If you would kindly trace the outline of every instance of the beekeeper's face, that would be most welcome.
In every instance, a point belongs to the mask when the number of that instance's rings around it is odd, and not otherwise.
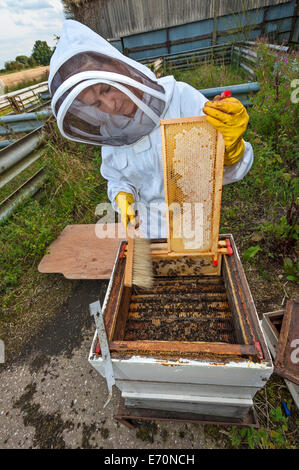
[[[78,99],[85,104],[97,107],[100,111],[114,115],[122,115],[130,117],[134,117],[137,107],[133,101],[124,93],[117,89],[107,84],[100,83],[87,88],[79,94]]]
[[[71,57],[58,67],[52,78],[50,86],[52,97],[52,108],[57,120],[59,129],[65,137],[75,141],[103,145],[120,146],[133,144],[149,133],[158,125],[164,109],[166,100],[164,88],[158,83],[147,69],[140,71],[141,65],[136,63],[136,69],[132,60],[127,63],[128,58],[118,59],[97,52],[85,51]],[[114,55],[113,47],[110,54]]]

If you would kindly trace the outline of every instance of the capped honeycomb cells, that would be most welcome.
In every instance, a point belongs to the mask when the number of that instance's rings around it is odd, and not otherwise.
[[[217,132],[205,119],[200,121],[176,123],[165,126],[165,146],[167,189],[169,212],[169,230],[171,249],[178,252],[188,250],[210,251],[211,247],[211,240],[213,205],[214,195],[215,165],[217,149]]]

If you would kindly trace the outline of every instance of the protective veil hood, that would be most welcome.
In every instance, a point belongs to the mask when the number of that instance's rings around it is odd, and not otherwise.
[[[52,109],[57,121],[58,127],[63,136],[71,140],[90,144],[119,146],[133,144],[149,133],[158,125],[166,105],[166,94],[164,88],[158,83],[154,74],[145,66],[123,55],[107,41],[87,27],[75,20],[65,20],[59,41],[50,63],[49,87],[52,97]]]

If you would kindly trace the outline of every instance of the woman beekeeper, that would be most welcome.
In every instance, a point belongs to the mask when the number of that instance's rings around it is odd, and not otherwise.
[[[87,27],[74,20],[65,20],[59,42],[50,62],[49,88],[52,95],[52,107],[61,134],[68,139],[83,143],[103,146],[101,171],[102,175],[108,182],[108,196],[115,210],[121,213],[121,219],[126,228],[129,220],[133,221],[135,212],[131,204],[135,201],[142,222],[140,228],[144,235],[151,238],[166,238],[164,211],[164,193],[160,125],[160,119],[197,116],[206,114],[209,122],[223,134],[226,148],[223,183],[227,184],[242,179],[250,169],[253,161],[253,153],[251,145],[242,139],[247,126],[249,118],[244,106],[234,98],[227,99],[223,102],[210,102],[199,92],[186,83],[178,82],[171,76],[158,79],[147,67],[123,55],[105,40]]]

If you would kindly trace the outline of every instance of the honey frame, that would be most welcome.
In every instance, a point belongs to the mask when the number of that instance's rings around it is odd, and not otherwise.
[[[219,236],[220,216],[222,191],[223,169],[224,163],[225,145],[223,137],[221,133],[217,131],[216,153],[214,171],[214,191],[212,205],[211,238],[211,248],[209,251],[197,250],[186,250],[186,252],[175,252],[171,249],[170,240],[170,222],[168,186],[166,148],[166,139],[165,132],[167,126],[197,123],[206,121],[206,116],[199,116],[197,117],[160,120],[162,150],[163,166],[164,186],[166,206],[167,245],[167,250],[164,252],[171,256],[186,256],[186,253],[193,255],[199,254],[211,256],[216,260],[218,253],[220,253],[218,244]]]

